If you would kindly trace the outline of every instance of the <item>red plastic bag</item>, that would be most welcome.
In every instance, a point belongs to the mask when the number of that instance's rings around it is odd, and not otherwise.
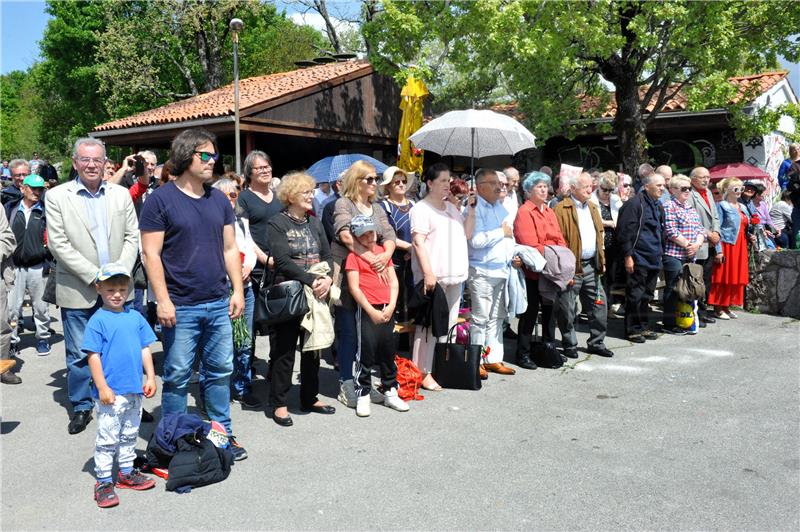
[[[395,355],[395,361],[397,368],[398,396],[404,401],[417,400],[423,400],[424,396],[418,393],[422,385],[422,373],[412,361]]]

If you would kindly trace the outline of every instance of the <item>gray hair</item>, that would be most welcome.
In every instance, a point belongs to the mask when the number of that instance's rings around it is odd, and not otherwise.
[[[246,182],[249,183],[251,178],[252,170],[256,159],[259,158],[264,159],[270,166],[272,165],[270,157],[264,152],[260,150],[252,150],[247,156],[244,162],[243,172]]]
[[[578,187],[581,178],[585,176],[591,180],[593,180],[591,173],[587,172],[582,172],[578,174],[571,176],[566,180],[566,184],[568,184],[570,188]]]
[[[646,176],[642,177],[641,181],[642,185],[646,185],[650,183],[655,177],[661,177],[663,180],[664,178],[665,177],[660,174],[654,172]]]
[[[474,178],[477,185],[479,181],[482,182],[484,178],[488,175],[496,174],[496,171],[489,169],[483,168],[479,168],[476,172]]]
[[[639,166],[637,171],[638,175],[643,182],[645,178],[649,177],[651,175],[655,172],[652,166],[648,163],[644,163]]]
[[[518,170],[514,167],[512,166],[508,166],[503,169],[503,172],[509,180],[514,179],[519,179],[520,175]]]
[[[225,178],[220,178],[211,185],[212,187],[221,191],[222,192],[229,192],[238,191],[238,184],[231,179]],[[235,203],[234,211],[237,216],[241,216],[244,211],[239,205],[237,200],[236,205]]]
[[[156,154],[153,152],[149,150],[144,150],[139,152],[138,151],[138,155],[143,157],[146,158],[154,160],[157,165],[158,160]]]
[[[102,148],[103,152],[104,159],[106,154],[105,144],[101,140],[91,137],[83,137],[76,140],[73,147],[72,155],[73,159],[77,157],[77,154],[80,147],[85,145],[92,146],[98,146]]]
[[[690,179],[686,175],[682,174],[675,174],[669,181],[668,187],[673,188],[678,187],[684,185],[690,185]]]
[[[551,179],[547,174],[537,171],[533,171],[526,174],[523,182],[522,187],[526,197],[528,197],[531,189],[535,187],[538,183],[544,183],[549,186],[553,185]]]
[[[704,167],[700,166],[701,167],[696,167],[691,171],[689,175],[690,179],[694,179],[698,177],[698,173],[702,170],[708,170]]]
[[[13,170],[15,168],[23,165],[28,167],[28,171],[32,170],[31,169],[30,164],[27,160],[23,159],[14,159],[10,161],[9,165],[9,169]]]

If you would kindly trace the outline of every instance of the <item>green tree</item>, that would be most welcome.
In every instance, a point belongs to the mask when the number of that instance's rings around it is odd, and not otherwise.
[[[103,104],[111,117],[118,117],[212,90],[232,81],[232,48],[228,22],[236,16],[244,21],[239,47],[241,77],[294,69],[294,61],[312,56],[315,47],[325,42],[320,33],[310,28],[296,26],[272,5],[254,0],[160,0],[115,3],[106,12],[107,28],[98,37],[100,44],[95,55]]]
[[[40,43],[42,61],[31,73],[42,101],[47,103],[40,109],[41,123],[40,140],[47,149],[65,154],[74,138],[84,135],[96,125],[107,120],[108,116],[97,97],[99,86],[95,57],[98,45],[97,35],[103,31],[106,23],[105,10],[114,3],[107,0],[93,1],[51,1],[47,3],[46,11],[51,16]]]
[[[44,151],[39,144],[40,122],[38,110],[41,103],[30,73],[21,71],[14,71],[0,77],[0,100],[2,104],[0,108],[0,153],[7,159],[19,157],[29,158],[33,151]]]
[[[800,24],[800,11],[790,2],[757,3],[740,1],[696,2],[685,0],[658,2],[591,0],[576,2],[551,2],[539,0],[491,0],[435,2],[384,0],[382,9],[364,28],[374,65],[387,73],[426,63],[425,51],[435,42],[444,48],[458,80],[476,78],[483,83],[461,83],[458,92],[464,98],[479,102],[499,86],[517,100],[529,126],[542,138],[576,131],[564,126],[588,112],[580,107],[582,96],[597,96],[602,101],[610,97],[602,81],[613,84],[616,110],[612,125],[619,139],[624,167],[631,174],[646,157],[646,129],[676,92],[693,83],[706,88],[693,94],[696,106],[727,106],[725,78],[740,71],[757,72],[774,63],[778,53],[792,61],[798,58],[798,41],[793,35]],[[441,74],[439,70],[429,69],[435,78]]]

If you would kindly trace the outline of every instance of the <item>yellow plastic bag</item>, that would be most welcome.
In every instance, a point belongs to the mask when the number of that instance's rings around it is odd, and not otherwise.
[[[676,325],[683,329],[688,329],[692,328],[695,318],[694,308],[692,304],[684,302],[678,302],[676,313]]]

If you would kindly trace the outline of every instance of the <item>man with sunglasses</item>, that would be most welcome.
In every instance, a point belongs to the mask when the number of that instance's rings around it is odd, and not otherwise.
[[[90,420],[94,401],[90,391],[91,376],[86,356],[81,350],[86,324],[102,303],[95,288],[95,280],[101,267],[110,262],[121,262],[130,272],[138,254],[138,236],[134,206],[127,190],[123,187],[102,181],[106,159],[105,146],[100,140],[88,137],[76,140],[73,150],[72,163],[78,177],[47,191],[45,206],[49,250],[56,260],[56,304],[61,307],[61,315],[64,333],[67,368],[67,388],[73,412],[68,428],[70,435],[82,432]],[[128,305],[133,297],[132,282],[129,288]]]
[[[10,202],[17,202],[22,199],[22,185],[23,181],[31,172],[29,162],[23,159],[13,159],[10,164],[10,176],[13,183],[1,191],[0,196],[0,202],[4,206]]]
[[[696,253],[695,262],[703,266],[703,274],[706,292],[704,298],[698,302],[700,326],[705,328],[707,324],[715,323],[715,319],[708,310],[706,302],[711,287],[714,259],[716,255],[716,246],[720,240],[720,222],[716,203],[712,194],[709,190],[710,177],[709,170],[704,167],[696,167],[691,171],[689,176],[691,181],[692,189],[689,200],[699,216],[700,222],[705,232],[705,240]]]
[[[140,216],[143,261],[157,304],[157,318],[162,327],[164,354],[162,408],[163,414],[186,413],[188,388],[196,352],[200,355],[205,378],[201,392],[208,417],[224,426],[229,436],[230,449],[237,461],[248,457],[245,449],[238,444],[231,429],[230,408],[230,378],[233,367],[233,340],[231,320],[242,314],[244,307],[242,264],[235,236],[235,215],[230,202],[223,192],[209,185],[218,155],[215,135],[203,129],[182,131],[172,142],[170,159],[176,179],[156,189],[144,204]]]

